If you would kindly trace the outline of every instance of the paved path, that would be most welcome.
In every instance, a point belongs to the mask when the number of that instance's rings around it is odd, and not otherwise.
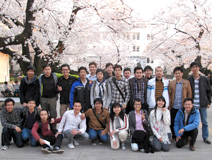
[[[171,148],[169,152],[158,152],[153,154],[149,153],[149,154],[138,152],[133,152],[130,148],[129,139],[127,145],[127,150],[125,151],[120,150],[114,151],[110,149],[109,143],[103,145],[99,145],[93,146],[89,143],[81,144],[74,149],[69,149],[67,146],[67,141],[65,138],[63,141],[62,148],[64,149],[64,153],[60,155],[51,153],[53,154],[46,155],[41,153],[41,147],[36,147],[26,146],[23,148],[17,148],[14,144],[8,149],[10,150],[4,151],[0,150],[0,159],[36,159],[59,160],[67,159],[80,160],[126,160],[124,159],[131,160],[142,160],[140,159],[149,160],[155,160],[153,159],[162,160],[212,160],[212,145],[205,144],[202,140],[201,135],[202,135],[200,127],[199,133],[196,144],[195,143],[196,148],[196,152],[191,152],[188,145],[180,149],[176,148],[175,144],[171,144]],[[212,140],[212,107],[208,111],[208,119],[210,130],[210,140]],[[0,125],[0,134],[2,129]]]

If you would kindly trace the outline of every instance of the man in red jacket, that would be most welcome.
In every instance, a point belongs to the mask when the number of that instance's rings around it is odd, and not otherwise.
[[[60,148],[61,142],[62,144],[63,135],[61,134],[56,133],[53,128],[55,127],[51,126],[61,122],[61,118],[56,119],[52,118],[51,117],[51,122],[50,119],[48,117],[47,111],[45,110],[41,110],[40,113],[40,121],[36,121],[35,124],[34,124],[31,132],[36,141],[39,142],[42,147],[42,152],[47,154],[52,152],[55,153],[62,153],[65,151]],[[54,143],[53,149],[51,149],[51,145],[53,145]],[[50,142],[50,144],[47,143]]]

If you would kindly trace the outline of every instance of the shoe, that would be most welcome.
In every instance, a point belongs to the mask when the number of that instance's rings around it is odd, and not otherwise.
[[[98,143],[98,144],[102,145],[103,143],[100,139]]]
[[[59,153],[60,154],[64,152],[64,150],[63,150],[59,147],[54,147],[52,151],[54,153]]]
[[[69,143],[71,144],[68,144],[68,148],[72,149],[76,148],[75,147],[73,143]]]
[[[206,138],[205,140],[204,138],[204,142],[208,144],[211,144],[211,141],[210,140]]]
[[[190,144],[190,149],[191,151],[195,151],[195,146],[193,145],[192,147]]]
[[[126,150],[126,147],[124,142],[121,143],[121,148],[123,151]]]
[[[74,145],[78,146],[79,144],[79,142],[78,141],[74,139],[74,141],[73,139]]]
[[[92,145],[97,145],[96,140],[91,140]]]
[[[145,152],[145,150],[144,149],[140,149],[140,152]]]
[[[44,147],[46,148],[42,148],[42,153],[47,154],[49,154],[53,151],[49,148],[51,147]]]
[[[4,145],[2,148],[2,150],[8,150],[9,148],[9,146]]]

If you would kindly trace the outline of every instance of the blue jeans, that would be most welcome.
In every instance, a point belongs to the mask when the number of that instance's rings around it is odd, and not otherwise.
[[[107,134],[103,135],[101,135],[102,130],[95,130],[91,128],[89,130],[89,137],[91,140],[95,140],[97,138],[97,134],[99,136],[102,142],[107,142],[108,138],[108,135]]]
[[[22,138],[24,142],[31,140],[30,141],[31,146],[36,147],[34,146],[38,146],[37,145],[35,138],[32,136],[31,131],[30,129],[24,128],[22,131]]]
[[[207,120],[207,107],[202,107],[198,110],[200,111],[200,116],[202,124],[202,138],[205,139],[209,137],[208,125]]]

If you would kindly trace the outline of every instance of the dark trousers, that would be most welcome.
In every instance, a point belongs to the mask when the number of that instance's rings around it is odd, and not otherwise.
[[[9,146],[12,139],[13,137],[13,140],[17,147],[23,147],[24,144],[22,140],[22,132],[17,132],[15,129],[3,128],[2,133],[2,146],[7,145],[5,146]]]
[[[41,138],[50,142],[51,145],[54,145],[54,147],[60,147],[63,139],[63,135],[61,134],[59,134],[56,139],[55,136],[56,135],[48,136],[44,137],[40,135]],[[41,146],[45,148],[46,147],[48,147],[48,145],[44,144],[46,145]]]
[[[176,139],[174,138],[176,138],[174,130],[174,120],[178,111],[178,109],[171,108],[171,125],[170,126],[172,134],[172,138]]]
[[[196,129],[189,131],[184,131],[184,132],[181,138],[176,144],[177,147],[180,148],[187,144],[188,142],[188,137],[192,138],[190,140],[190,146],[193,146],[195,144],[198,133],[198,129],[196,127]]]

